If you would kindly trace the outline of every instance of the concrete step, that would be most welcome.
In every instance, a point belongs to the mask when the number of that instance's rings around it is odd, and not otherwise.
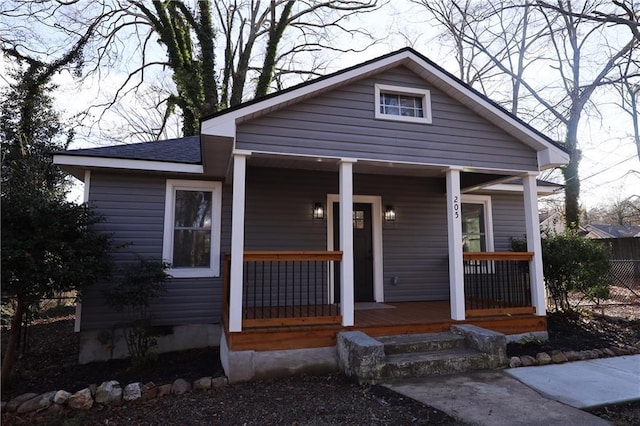
[[[389,379],[409,377],[419,377],[450,374],[459,372],[492,368],[491,361],[491,356],[473,349],[458,349],[439,350],[438,351],[396,354],[388,356],[381,373],[382,379]]]
[[[465,348],[465,339],[463,336],[449,332],[443,332],[441,333],[417,334],[400,335],[379,337],[375,339],[384,344],[385,355],[392,355],[405,353],[428,352]]]

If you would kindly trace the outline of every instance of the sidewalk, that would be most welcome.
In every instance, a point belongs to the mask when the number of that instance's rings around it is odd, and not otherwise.
[[[505,370],[506,373],[537,391],[543,396],[581,409],[640,400],[640,355],[605,358],[568,363],[534,367],[527,367]]]
[[[573,362],[560,365],[518,368],[501,371],[485,371],[435,377],[402,379],[382,384],[392,390],[443,411],[464,422],[493,426],[536,425],[608,425],[608,422],[574,407],[586,408],[640,399],[640,355]]]

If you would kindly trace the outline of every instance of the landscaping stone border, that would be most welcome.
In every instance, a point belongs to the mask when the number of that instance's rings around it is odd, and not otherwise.
[[[557,350],[549,353],[543,352],[537,353],[535,357],[528,355],[510,357],[509,366],[511,368],[535,366],[553,364],[560,364],[568,362],[592,359],[620,356],[638,354],[640,353],[640,349],[632,346],[624,347],[611,347],[599,349],[576,351],[561,351]]]
[[[180,378],[169,384],[157,385],[152,382],[144,384],[138,382],[127,384],[123,389],[119,382],[114,380],[106,381],[99,385],[93,384],[72,394],[64,390],[51,391],[40,394],[32,393],[26,393],[18,396],[7,402],[2,401],[0,412],[5,413],[15,413],[19,415],[39,414],[52,415],[60,413],[66,409],[81,410],[88,410],[97,405],[120,405],[124,403],[134,403],[138,401],[146,401],[154,399],[170,394],[180,395],[191,391],[202,391],[217,390],[226,386],[228,382],[226,377],[212,377],[208,376],[196,380],[192,383]]]

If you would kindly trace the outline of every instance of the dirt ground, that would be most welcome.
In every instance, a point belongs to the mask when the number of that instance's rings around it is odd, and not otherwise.
[[[299,376],[227,386],[220,391],[164,397],[150,402],[95,408],[85,413],[70,411],[56,417],[35,417],[4,414],[2,424],[89,424],[130,425],[179,423],[186,424],[227,424],[366,425],[408,424],[461,425],[457,420],[437,410],[378,386],[361,386],[338,374],[322,376]],[[76,366],[78,342],[77,334],[73,333],[73,311],[67,308],[52,311],[35,321],[29,330],[29,348],[19,359],[15,373],[7,387],[2,389],[2,401],[25,392],[43,392],[58,389],[74,392],[91,384],[113,379],[125,384],[136,381],[160,384],[169,383],[179,377],[192,381],[202,376],[219,376],[223,374],[217,349],[201,349],[160,355],[155,364],[135,370],[126,359]],[[618,344],[633,344],[640,339],[640,321],[596,315],[579,315],[569,316],[550,313],[548,317],[550,341],[542,345],[509,345],[509,354],[558,349],[590,349]],[[591,410],[594,414],[620,425],[640,424],[640,402]],[[2,329],[2,348],[6,346],[6,330]]]

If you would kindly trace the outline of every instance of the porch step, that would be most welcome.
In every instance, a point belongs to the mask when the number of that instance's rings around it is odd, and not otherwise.
[[[442,332],[440,333],[415,334],[378,337],[376,340],[384,344],[384,350],[386,355],[391,355],[407,353],[440,351],[454,349],[461,349],[466,347],[464,336],[449,332]]]
[[[381,379],[391,379],[409,377],[420,377],[450,374],[459,372],[491,368],[491,356],[474,349],[465,348],[461,349],[455,349],[441,350],[429,352],[417,352],[391,355],[387,357],[386,363],[383,368],[381,374]]]

